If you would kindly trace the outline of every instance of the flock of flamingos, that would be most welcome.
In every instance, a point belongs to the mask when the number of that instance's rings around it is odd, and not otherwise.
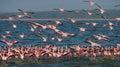
[[[16,40],[11,41],[7,40],[7,37],[11,37],[11,31],[4,31],[7,33],[3,35],[1,34],[0,38],[3,39],[0,42],[5,44],[9,47],[0,48],[0,58],[2,61],[6,61],[11,59],[12,58],[24,60],[26,58],[32,57],[39,58],[45,55],[47,55],[49,57],[57,57],[57,58],[65,56],[72,57],[78,57],[83,56],[87,57],[92,56],[92,57],[103,56],[120,56],[120,46],[119,42],[115,47],[102,47],[101,44],[99,44],[95,42],[92,40],[88,39],[87,42],[91,45],[89,46],[83,46],[77,45],[69,46],[65,46],[47,45],[39,47],[37,46],[29,47],[31,46],[17,47],[11,47],[14,45],[22,42],[20,42]],[[66,37],[72,37],[76,36],[76,34],[70,33],[65,32],[57,28],[58,26],[62,26],[62,22],[56,19],[55,24],[42,24],[38,22],[30,22],[26,24],[30,27],[31,32],[33,32],[39,29],[40,29],[36,35],[37,36],[41,38],[43,42],[47,42],[47,37],[42,36],[42,34],[41,34],[45,29],[49,29],[55,33],[55,37],[52,37],[51,40],[53,40],[57,39],[58,42],[66,41]],[[103,8],[93,1],[83,1],[90,4],[90,8],[91,10],[93,6],[95,6],[97,11],[100,11],[96,14],[99,15],[101,15],[103,19],[107,22],[108,22],[108,24],[104,24],[100,25],[104,28],[107,27],[109,27],[110,30],[113,30],[115,26],[119,26],[113,23],[108,19],[104,16],[105,11],[106,12]],[[11,27],[15,29],[17,28],[17,25],[13,23],[12,22],[13,20],[17,20],[25,18],[33,18],[29,15],[32,14],[34,14],[34,12],[27,12],[21,9],[19,9],[17,10],[21,12],[21,14],[18,14],[8,17],[7,20],[10,21],[9,23],[13,24],[12,25]],[[97,40],[105,41],[110,39],[110,37],[102,34],[94,34],[93,37]],[[65,12],[69,12],[80,13],[80,11],[68,10],[66,10],[62,8],[56,8],[54,9],[62,13]],[[93,25],[91,26],[96,27],[98,24],[94,22],[94,23],[85,22],[84,24],[87,25]],[[23,34],[25,33],[17,35],[21,38],[21,39],[27,36],[31,36],[28,34]],[[85,32],[87,29],[88,28],[78,27],[81,32]],[[71,18],[71,19],[68,20],[74,24],[77,20]],[[90,16],[94,14],[88,10],[88,12],[86,9],[86,13]],[[114,18],[116,22],[118,22],[119,24],[120,18],[120,17],[116,17],[118,18]],[[61,38],[59,37],[60,35],[61,37]]]

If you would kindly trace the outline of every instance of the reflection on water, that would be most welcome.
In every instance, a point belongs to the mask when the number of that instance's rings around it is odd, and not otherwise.
[[[89,58],[83,58],[85,57],[78,58],[74,57],[76,58],[45,58],[43,61],[43,59],[39,62],[34,62],[36,63],[32,62],[23,62],[25,61],[19,62],[11,62],[13,63],[10,62],[6,64],[1,64],[1,67],[107,67],[105,66],[114,67],[119,67],[120,65],[120,58],[119,57],[113,58],[115,57],[103,57],[91,58],[93,57]]]

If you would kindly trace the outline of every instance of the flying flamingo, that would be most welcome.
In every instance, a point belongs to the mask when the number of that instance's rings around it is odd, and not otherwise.
[[[101,47],[101,45],[92,41],[93,40],[87,40],[87,42],[91,44],[92,47],[97,46]]]
[[[101,34],[96,34],[98,35],[93,35],[94,38],[100,40],[105,41],[103,40],[108,40],[110,38],[106,36]]]
[[[47,40],[47,38],[42,36],[41,34],[36,35],[38,36],[43,40],[41,41],[46,42]]]
[[[72,36],[70,37],[75,36],[75,34],[67,33],[60,31],[56,32],[64,37],[70,36]]]
[[[93,7],[96,3],[93,1],[82,1],[84,2],[88,2],[90,5],[90,10],[92,6]]]
[[[38,26],[28,23],[28,26],[30,26],[30,29],[33,33],[38,27]]]
[[[25,34],[20,34],[20,36],[19,34],[20,38],[24,38],[25,36]]]
[[[12,31],[5,31],[6,33],[3,37],[3,38],[10,37],[11,37],[11,36],[10,32]]]
[[[4,39],[8,36],[4,35],[0,35],[0,37],[4,38]]]
[[[90,25],[90,23],[89,22],[85,22],[86,25]]]
[[[24,17],[24,15],[18,15],[20,14],[16,15],[18,18],[19,19],[25,18]]]
[[[89,6],[92,7],[95,5],[100,8],[102,7],[95,2],[93,1],[84,1],[82,2],[87,2],[91,5]]]
[[[120,17],[116,18],[115,19],[115,20],[120,21]]]
[[[17,25],[13,24],[12,26],[14,29],[17,28]]]
[[[76,19],[70,18],[66,19],[70,21],[70,22],[75,23],[76,21]]]
[[[107,21],[110,29],[111,31],[113,28],[114,24],[110,21],[104,16],[100,16]]]
[[[120,4],[116,5],[113,7],[120,7]]]
[[[103,8],[99,8],[101,14],[104,14],[106,12]]]
[[[56,8],[53,10],[56,10],[60,12],[64,12],[66,10],[62,8]]]
[[[83,32],[87,31],[86,30],[86,28],[80,27],[79,30]]]
[[[25,17],[30,18],[32,17],[28,15],[30,14],[34,14],[34,12],[27,12],[21,9],[19,9],[17,10],[23,13],[23,15],[17,15],[19,19],[20,18],[24,18]]]
[[[56,22],[55,20],[56,24],[57,25],[61,25],[62,23],[61,22],[57,20]]]
[[[11,21],[15,19],[12,17],[8,17],[8,21],[9,20]]]
[[[93,14],[90,12],[88,12],[88,15],[91,16]]]
[[[117,44],[117,47],[120,47],[120,44]]]
[[[1,40],[0,42],[4,43],[8,45],[10,47],[15,44],[19,43],[17,42],[19,41],[15,40],[11,42],[8,41],[4,39],[5,40]]]
[[[38,28],[36,27],[41,27],[42,29],[46,29],[47,27],[47,25],[38,23],[36,22],[33,22],[29,23],[30,26],[30,23],[33,28],[34,29]]]
[[[101,14],[104,14],[106,11],[99,5],[93,1],[84,1],[82,2],[86,2],[90,3],[90,7],[93,7],[95,4],[98,8],[97,9],[99,10]]]
[[[94,27],[98,24],[94,22],[92,24]]]

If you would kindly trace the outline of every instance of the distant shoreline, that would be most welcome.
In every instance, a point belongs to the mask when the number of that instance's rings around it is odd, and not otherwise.
[[[47,21],[51,20],[55,21],[53,20],[68,20],[66,19],[53,18],[44,19],[42,18],[38,18],[36,19],[16,19],[12,20],[6,19],[0,19],[0,21],[4,20],[2,21],[7,20],[11,21],[20,20],[43,20]],[[82,18],[81,19],[77,18],[72,18],[70,19],[74,19],[78,21],[83,20],[105,20],[100,18],[93,19],[85,18],[86,19]],[[108,19],[111,20],[116,20],[114,19]]]

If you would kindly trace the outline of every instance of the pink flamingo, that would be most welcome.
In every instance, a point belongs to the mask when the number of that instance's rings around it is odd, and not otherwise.
[[[101,34],[97,34],[99,35],[93,35],[93,37],[99,40],[103,40],[101,41],[107,40],[110,38],[106,36]]]
[[[27,17],[28,18],[32,18],[27,14],[34,14],[34,12],[27,12],[21,9],[19,9],[17,10],[23,13],[23,15],[17,15],[19,19],[20,18]]]
[[[13,45],[19,43],[17,42],[19,41],[15,40],[11,42],[8,41],[4,39],[5,40],[0,41],[1,42],[6,44],[10,47]]]
[[[92,47],[97,46],[101,47],[101,45],[92,41],[93,40],[87,40],[87,42],[91,44]]]
[[[61,32],[63,31],[58,31],[57,33],[65,37],[69,36],[73,37],[71,36],[75,36],[75,34],[67,33]]]

